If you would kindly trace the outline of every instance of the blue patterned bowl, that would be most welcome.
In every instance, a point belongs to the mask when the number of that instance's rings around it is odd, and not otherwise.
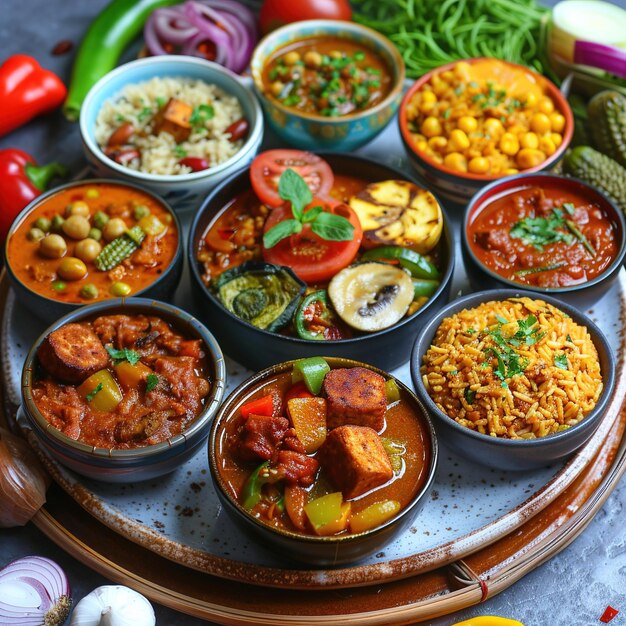
[[[211,188],[233,172],[252,161],[258,151],[263,135],[263,117],[258,101],[237,75],[217,64],[198,58],[182,56],[161,56],[141,59],[123,65],[109,73],[96,83],[89,92],[81,109],[80,120],[80,132],[85,154],[90,165],[100,177],[115,178],[139,184],[159,195],[172,205],[177,211],[195,210]],[[124,167],[106,156],[99,147],[95,138],[95,122],[101,108],[106,101],[114,97],[127,85],[140,83],[155,77],[185,77],[202,80],[207,83],[215,85],[238,99],[249,125],[248,136],[240,151],[225,162],[203,171],[180,175],[159,175],[143,173]]]
[[[256,47],[251,62],[251,70],[255,88],[263,106],[267,121],[278,136],[288,143],[300,149],[314,150],[353,151],[371,140],[386,127],[395,114],[401,97],[405,72],[404,61],[395,47],[388,39],[371,29],[356,23],[336,20],[309,20],[288,24],[267,35]],[[385,99],[375,106],[358,113],[335,118],[300,112],[266,96],[262,78],[263,68],[276,50],[296,40],[321,36],[330,36],[356,42],[371,49],[382,58],[393,73],[392,89]]]

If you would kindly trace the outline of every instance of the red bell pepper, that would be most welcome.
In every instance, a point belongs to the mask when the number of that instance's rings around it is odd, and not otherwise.
[[[2,102],[2,115],[0,115],[0,137],[24,124],[34,117],[59,107],[64,101],[67,91],[66,87],[56,74],[48,70],[42,68],[36,60],[30,56],[17,54],[10,57],[0,65],[0,102]]]
[[[22,150],[11,148],[0,150],[0,242],[4,241],[10,226],[15,218],[25,206],[44,191],[53,177],[58,176],[66,176],[68,172],[67,168],[57,163],[53,163],[43,166],[38,166],[32,157]]]
[[[274,411],[275,403],[273,394],[269,394],[253,400],[252,400],[241,406],[240,411],[242,417],[247,418],[251,415],[272,416],[274,415]]]

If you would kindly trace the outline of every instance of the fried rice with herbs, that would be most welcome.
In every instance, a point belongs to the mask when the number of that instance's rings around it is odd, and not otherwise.
[[[431,398],[445,414],[467,428],[496,437],[515,439],[537,438],[567,429],[580,421],[595,407],[603,388],[598,354],[587,328],[576,323],[568,315],[544,301],[527,298],[511,298],[506,300],[486,302],[475,308],[462,311],[442,321],[424,358],[421,369],[422,379]]]

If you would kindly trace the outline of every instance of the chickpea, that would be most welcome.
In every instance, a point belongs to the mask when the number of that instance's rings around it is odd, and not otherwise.
[[[449,83],[454,81],[455,79],[455,74],[454,72],[450,70],[446,70],[440,74],[442,80],[449,82]]]
[[[99,189],[91,188],[85,191],[85,197],[89,199],[94,199],[98,198],[100,195]]]
[[[423,122],[420,130],[423,135],[429,138],[435,136],[442,135],[443,130],[440,122],[437,118],[433,116],[429,116]]]
[[[122,235],[126,232],[127,228],[126,224],[123,219],[119,218],[111,218],[105,225],[102,230],[103,238],[108,242],[113,240]]]
[[[149,208],[144,205],[138,205],[134,207],[133,214],[134,219],[138,221],[147,216],[151,213]]]
[[[68,204],[65,208],[65,213],[66,217],[76,215],[84,217],[89,217],[90,213],[89,205],[83,201],[75,201]]]
[[[422,92],[420,99],[419,110],[422,113],[427,114],[432,112],[437,102],[437,97],[432,91]]]
[[[468,171],[472,173],[479,174],[486,174],[490,168],[490,164],[488,159],[484,157],[475,157],[470,160],[468,164]]]
[[[465,157],[461,153],[457,152],[452,152],[445,156],[443,163],[448,168],[454,171],[463,172],[467,172],[468,168],[467,161]]]
[[[475,117],[469,116],[463,116],[458,119],[457,123],[457,127],[462,131],[468,134],[477,131],[478,123]]]
[[[520,169],[527,169],[535,167],[541,164],[546,158],[545,153],[536,149],[524,148],[516,155],[516,161]]]
[[[537,107],[539,111],[547,115],[548,115],[554,111],[554,104],[551,98],[547,96],[542,96],[537,103]]]
[[[508,168],[504,170],[504,173],[506,176],[518,174],[519,172],[519,170],[515,168]]]
[[[436,136],[429,139],[428,142],[429,147],[433,150],[443,152],[446,148],[448,144],[448,140],[442,136]]]
[[[499,148],[501,152],[508,156],[514,156],[519,151],[520,147],[519,140],[514,134],[510,133],[504,133],[501,138],[499,144]]]
[[[557,133],[551,133],[550,138],[553,142],[556,147],[558,148],[561,144],[563,140],[563,138],[561,134]]]
[[[531,149],[536,150],[539,144],[539,140],[537,136],[534,132],[528,132],[523,134],[520,138],[520,144],[523,149]]]
[[[464,131],[459,129],[455,129],[450,132],[449,146],[452,151],[456,151],[460,152],[466,150],[470,145],[469,139]]]
[[[43,239],[47,235],[44,231],[36,227],[34,227],[29,230],[27,237],[30,241],[37,242]]]
[[[343,53],[341,51],[337,50],[332,50],[329,54],[330,58],[336,60],[340,59],[343,57]]]
[[[100,229],[92,227],[89,232],[88,237],[97,241],[100,241],[102,237],[102,232]]]
[[[469,63],[465,62],[458,62],[454,67],[454,73],[457,79],[462,83],[469,82],[471,78],[471,72],[470,74],[471,67]]]
[[[89,222],[84,216],[76,215],[72,215],[66,219],[62,225],[62,231],[69,237],[76,240],[80,240],[86,238],[88,235],[91,227]]]
[[[79,280],[86,276],[87,272],[87,268],[85,264],[81,259],[74,257],[65,257],[60,263],[57,269],[57,274],[63,279],[69,281],[74,281]]]
[[[110,286],[109,290],[111,294],[116,297],[125,297],[131,293],[132,289],[129,284],[119,281],[114,283]]]
[[[551,131],[551,123],[549,117],[544,113],[535,113],[530,120],[530,126],[531,130],[538,134],[544,134]]]
[[[65,221],[63,217],[59,215],[55,215],[52,220],[51,223],[51,227],[50,227],[52,232],[61,232],[63,223]]]
[[[49,234],[40,240],[39,252],[44,256],[50,258],[61,258],[67,253],[67,245],[65,239],[61,236],[57,234]]]
[[[275,96],[275,97],[279,97],[284,89],[284,85],[281,81],[277,80],[272,83],[270,87],[271,94]]]
[[[499,139],[504,133],[504,128],[502,124],[499,119],[493,118],[488,118],[483,125],[483,129],[486,134],[495,139]]]
[[[322,64],[322,56],[319,52],[312,50],[308,50],[304,55],[303,60],[306,66],[313,69],[319,68]]]
[[[554,143],[550,137],[542,137],[539,141],[539,150],[543,152],[548,156],[553,155],[556,151],[556,147]]]
[[[555,133],[561,133],[565,126],[565,117],[561,114],[557,112],[554,112],[548,115],[550,122],[551,126],[551,130]]]
[[[49,232],[51,228],[51,220],[47,218],[43,217],[39,217],[35,222],[34,226],[45,233]]]
[[[102,211],[99,211],[94,214],[93,219],[93,226],[99,229],[102,229],[106,223],[111,219],[107,214]]]
[[[287,66],[292,66],[297,63],[300,59],[300,54],[296,51],[289,51],[281,58]]]
[[[538,99],[536,94],[532,92],[530,92],[527,97],[526,99],[526,103],[525,104],[527,108],[533,108],[537,105]]]
[[[99,294],[99,292],[96,286],[90,283],[84,285],[81,289],[79,293],[82,298],[91,300],[97,298]]]
[[[90,238],[86,238],[76,244],[74,249],[74,253],[78,258],[86,263],[94,260],[102,250],[102,246],[97,240]]]

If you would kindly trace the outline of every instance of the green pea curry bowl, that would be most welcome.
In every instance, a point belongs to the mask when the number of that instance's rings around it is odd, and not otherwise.
[[[305,360],[283,362],[257,373],[234,390],[220,408],[210,431],[208,453],[213,484],[225,511],[244,533],[250,533],[264,546],[298,562],[321,567],[337,566],[367,558],[407,530],[428,498],[437,468],[438,446],[432,423],[413,392],[399,380],[375,367],[347,359],[313,357]],[[348,401],[339,391],[345,383],[350,386]]]
[[[118,297],[145,296],[167,300],[172,297],[181,277],[183,262],[182,228],[178,217],[166,202],[151,192],[133,184],[100,179],[71,182],[53,189],[33,200],[17,217],[10,228],[5,245],[5,263],[10,283],[20,303],[45,322],[50,322],[85,305]]]

